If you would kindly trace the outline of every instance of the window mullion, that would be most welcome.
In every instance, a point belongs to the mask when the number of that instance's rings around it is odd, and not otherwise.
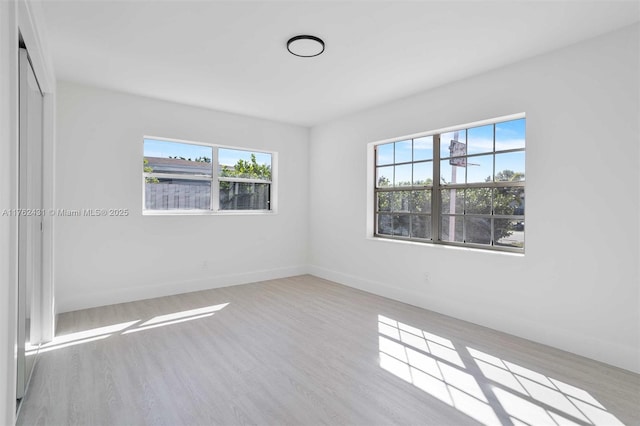
[[[212,211],[219,211],[220,187],[220,181],[219,177],[220,173],[219,166],[219,160],[218,147],[214,147],[212,151],[212,171],[211,194],[211,205],[210,207]]]
[[[272,184],[272,180],[254,179],[250,178],[234,177],[218,177],[218,181],[223,182],[230,182],[247,183],[258,184],[262,183],[267,184]]]
[[[377,171],[378,146],[374,146],[373,167],[373,186],[374,190],[373,205],[373,214],[374,212],[373,225],[374,227],[373,232],[374,236],[378,234],[378,222],[379,218],[378,205],[378,196]]]
[[[440,212],[441,212],[440,203],[440,134],[433,134],[433,170],[432,183],[431,206],[431,233],[433,241],[439,241],[439,234]]]
[[[212,179],[208,176],[202,175],[196,175],[180,173],[157,173],[151,172],[149,173],[143,173],[143,175],[146,179],[148,177],[153,178],[178,179],[197,181],[204,181]]]

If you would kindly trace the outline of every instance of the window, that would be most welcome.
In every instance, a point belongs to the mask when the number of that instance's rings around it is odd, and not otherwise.
[[[209,211],[217,212],[226,211],[273,211],[272,198],[273,183],[272,178],[274,153],[263,152],[209,145],[173,141],[155,138],[144,138],[143,176],[144,180],[144,211],[184,211],[188,212]]]
[[[525,163],[525,117],[492,122],[379,144],[375,145],[374,236],[378,237],[514,251],[524,251]]]

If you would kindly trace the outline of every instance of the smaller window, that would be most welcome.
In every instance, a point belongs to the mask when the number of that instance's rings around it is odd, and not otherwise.
[[[157,139],[145,138],[144,143],[143,174],[144,178],[144,209],[149,211],[272,211],[273,169],[273,153]]]

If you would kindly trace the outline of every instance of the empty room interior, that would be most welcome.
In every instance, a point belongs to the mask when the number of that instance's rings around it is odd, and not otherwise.
[[[640,414],[640,1],[625,1],[149,1],[9,0],[0,2],[0,341],[0,425],[321,425],[639,425]]]

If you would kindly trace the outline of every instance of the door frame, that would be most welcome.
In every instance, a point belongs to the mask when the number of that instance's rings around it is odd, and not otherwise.
[[[37,356],[37,350],[29,356],[33,359],[27,363],[28,352],[33,352],[33,347],[26,344],[32,342],[37,344],[41,342],[42,310],[42,252],[43,216],[39,214],[18,216],[18,327],[17,338],[18,346],[16,399],[24,398]],[[26,49],[19,49],[19,98],[20,102],[19,127],[19,209],[42,209],[43,161],[42,155],[43,141],[42,115],[43,109],[43,95]],[[33,100],[32,87],[28,81],[35,79],[38,100],[36,105],[31,105]],[[30,120],[35,112],[34,107],[39,108],[36,124]],[[33,135],[34,130],[38,134],[37,138]]]
[[[18,67],[19,34],[21,34],[33,61],[33,67],[44,93],[43,118],[43,204],[46,209],[55,209],[54,189],[55,185],[55,76],[47,45],[46,30],[43,22],[42,5],[28,0],[0,1],[0,142],[0,204],[3,209],[17,209],[18,183]],[[6,377],[5,381],[0,381],[0,424],[15,424],[16,416],[17,328],[17,242],[17,217],[0,217],[0,377]],[[44,342],[54,337],[55,317],[54,292],[54,233],[55,217],[46,216],[43,225],[43,279],[42,338]]]
[[[43,94],[43,117],[42,186],[43,208],[48,211],[56,209],[54,200],[55,190],[55,92],[56,84],[52,61],[46,45],[46,40],[43,36],[44,28],[42,21],[41,4],[22,0],[18,2],[18,29],[25,43],[33,69]],[[41,341],[45,342],[53,340],[55,331],[54,278],[54,257],[53,248],[55,216],[47,213],[43,218],[42,283]]]

